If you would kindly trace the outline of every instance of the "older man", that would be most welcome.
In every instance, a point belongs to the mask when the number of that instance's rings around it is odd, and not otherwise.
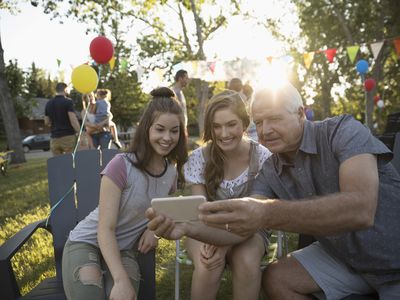
[[[295,88],[289,84],[275,91],[264,90],[256,94],[252,110],[260,141],[274,153],[265,163],[253,187],[253,197],[202,204],[201,220],[209,226],[227,229],[242,236],[248,236],[261,227],[315,235],[317,242],[282,259],[268,267],[264,274],[263,286],[270,299],[308,299],[309,293],[328,299],[339,299],[351,294],[379,293],[380,299],[400,299],[400,237],[399,233],[400,223],[400,177],[390,162],[392,154],[381,142],[372,136],[368,129],[348,115],[341,116],[314,123],[305,120],[301,97]],[[148,226],[167,236],[178,231],[187,235],[194,235],[204,240],[209,229],[191,224],[178,227],[158,216]]]

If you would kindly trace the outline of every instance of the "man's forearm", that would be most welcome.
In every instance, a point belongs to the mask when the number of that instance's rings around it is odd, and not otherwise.
[[[80,132],[80,125],[75,113],[73,112],[68,112],[68,115],[71,125],[77,134],[78,133]]]
[[[361,199],[360,195],[356,193],[345,193],[341,192],[313,199],[293,200],[265,200],[263,209],[265,217],[264,227],[279,230],[315,235],[327,235],[336,234],[344,232],[365,229],[372,225],[370,216],[365,216],[370,212],[366,211],[365,199]]]

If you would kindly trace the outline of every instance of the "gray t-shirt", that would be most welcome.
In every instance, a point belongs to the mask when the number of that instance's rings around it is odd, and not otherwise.
[[[326,195],[339,192],[339,167],[342,162],[349,158],[362,153],[369,153],[377,155],[379,178],[379,196],[374,225],[369,229],[328,236],[316,236],[317,240],[331,253],[365,276],[372,282],[378,284],[400,279],[400,176],[390,162],[392,154],[388,148],[371,134],[368,129],[349,115],[345,115],[314,123],[306,121],[301,145],[293,164],[289,164],[278,154],[273,154],[264,164],[253,186],[253,194],[263,195],[269,198],[277,198],[286,200],[307,198]]]
[[[120,250],[124,250],[131,249],[146,228],[148,220],[145,216],[145,210],[151,206],[151,199],[157,197],[164,197],[174,190],[176,186],[177,173],[174,165],[166,163],[165,171],[159,176],[152,176],[139,170],[133,166],[130,160],[135,161],[134,154],[117,154],[110,162],[101,174],[108,177],[122,190],[118,219],[115,233],[118,245]],[[97,235],[98,217],[98,206],[70,232],[69,239],[76,242],[85,242],[94,245],[98,247]]]

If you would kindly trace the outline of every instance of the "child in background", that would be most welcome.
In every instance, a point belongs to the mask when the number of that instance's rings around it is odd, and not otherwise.
[[[122,148],[121,144],[118,137],[118,133],[116,124],[112,120],[113,116],[110,110],[111,108],[110,99],[111,101],[111,91],[107,89],[99,89],[96,93],[97,97],[97,101],[95,98],[94,93],[91,93],[83,95],[83,106],[82,117],[83,119],[86,107],[86,103],[88,103],[88,108],[89,110],[86,117],[85,126],[88,137],[89,149],[98,148],[94,146],[92,135],[110,131],[113,141],[113,142],[118,149]]]

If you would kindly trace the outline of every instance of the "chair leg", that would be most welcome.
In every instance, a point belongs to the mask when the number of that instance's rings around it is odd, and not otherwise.
[[[283,234],[282,231],[278,231],[277,234],[277,258],[281,258],[282,256],[282,246],[283,248],[282,238]]]
[[[180,246],[180,240],[176,240],[176,248],[175,267],[175,300],[179,300],[180,296],[179,293],[179,289],[180,281],[179,283],[180,277],[180,268],[179,263],[180,265],[178,258],[179,260]]]

